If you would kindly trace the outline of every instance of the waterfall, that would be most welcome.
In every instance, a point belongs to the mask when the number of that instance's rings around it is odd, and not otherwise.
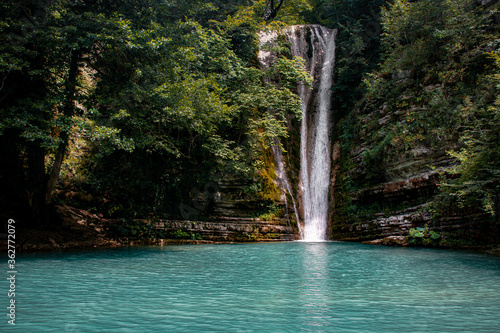
[[[292,200],[293,207],[296,220],[299,227],[299,231],[301,239],[303,239],[303,231],[300,227],[298,212],[295,200],[293,195],[292,188],[288,179],[284,166],[283,159],[280,147],[280,142],[277,140],[276,144],[272,145],[271,148],[272,149],[275,161],[275,171],[277,176],[276,181],[281,191],[281,200],[285,202],[286,213],[288,216],[288,208],[286,192],[289,193]]]
[[[292,44],[292,55],[306,58],[306,65],[314,79],[315,84],[311,90],[302,83],[297,87],[302,103],[301,143],[300,152],[301,156],[300,187],[302,194],[302,200],[304,224],[304,235],[302,239],[306,241],[321,241],[326,240],[326,235],[328,212],[328,197],[330,181],[330,171],[331,165],[329,132],[331,120],[331,99],[332,95],[331,88],[333,81],[333,73],[335,62],[335,39],[336,31],[317,25],[292,27],[290,37]],[[315,101],[310,102],[313,91],[316,97]],[[310,34],[310,41],[306,40]]]
[[[329,133],[331,126],[331,105],[333,77],[335,62],[335,44],[336,30],[331,30],[319,25],[306,25],[302,26],[293,26],[288,29],[287,34],[291,42],[291,52],[293,56],[302,57],[306,62],[306,69],[313,78],[313,86],[309,87],[301,81],[297,88],[301,101],[302,120],[301,125],[299,198],[303,214],[303,222],[299,222],[295,201],[282,159],[279,142],[272,148],[276,164],[277,183],[282,192],[282,200],[286,201],[286,192],[290,193],[299,227],[301,239],[307,241],[326,241],[326,235],[328,212],[328,198],[330,183],[330,172],[331,166]],[[262,67],[266,67],[276,60],[275,53],[260,49],[258,57]],[[261,32],[258,37],[261,45],[271,42],[279,36],[276,32]]]

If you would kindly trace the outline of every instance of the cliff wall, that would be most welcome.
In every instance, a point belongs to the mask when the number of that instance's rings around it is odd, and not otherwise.
[[[336,240],[408,245],[412,243],[439,246],[467,247],[497,244],[500,238],[498,218],[478,205],[457,202],[456,198],[444,193],[441,184],[460,176],[453,172],[459,161],[450,155],[450,150],[458,150],[463,146],[451,123],[450,129],[436,140],[425,139],[413,141],[409,144],[400,144],[409,137],[394,135],[396,127],[413,122],[412,118],[418,112],[423,119],[429,110],[426,105],[417,106],[409,102],[405,109],[388,110],[387,103],[380,102],[376,107],[365,104],[355,110],[350,119],[344,119],[336,128],[336,141],[333,146],[329,238]],[[411,84],[394,99],[400,102],[408,99],[408,95]],[[400,77],[389,78],[399,84],[408,84],[409,80],[402,83]],[[427,87],[440,91],[442,86]]]

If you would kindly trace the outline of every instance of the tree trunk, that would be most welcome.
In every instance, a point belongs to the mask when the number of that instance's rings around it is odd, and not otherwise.
[[[58,181],[62,165],[66,152],[69,140],[69,134],[65,131],[61,133],[59,138],[61,142],[56,153],[54,161],[51,168],[50,174],[47,175],[47,179],[45,193],[45,203],[50,205],[52,198],[54,189]]]
[[[48,223],[47,218],[47,213],[44,188],[45,162],[45,150],[40,146],[40,142],[26,142],[26,156],[25,185],[26,190],[25,197],[30,210],[29,215],[24,217],[27,219],[24,224],[31,226],[44,225]]]
[[[47,176],[45,191],[45,204],[47,205],[51,203],[54,189],[58,181],[62,165],[67,149],[70,137],[70,129],[61,129],[59,137],[60,143],[56,152],[53,164],[50,172]],[[77,83],[78,68],[80,57],[82,52],[79,50],[72,50],[70,60],[68,75],[66,82],[66,86],[65,101],[63,105],[63,116],[69,118],[73,116],[75,112],[75,104],[74,106]]]
[[[284,3],[284,0],[279,0],[275,8],[275,2],[274,0],[270,0],[269,6],[265,11],[264,16],[264,20],[269,21],[275,18],[276,17],[278,12],[281,8]]]

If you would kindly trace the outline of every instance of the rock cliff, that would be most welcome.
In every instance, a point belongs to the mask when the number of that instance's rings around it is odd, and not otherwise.
[[[369,242],[376,244],[404,245],[417,244],[458,247],[471,246],[478,246],[497,243],[500,235],[498,224],[493,216],[476,207],[464,207],[453,202],[442,203],[439,185],[453,176],[449,171],[459,163],[446,152],[459,147],[460,143],[456,136],[443,137],[439,142],[420,141],[409,149],[399,149],[396,142],[402,138],[391,138],[379,152],[387,156],[378,158],[376,154],[382,140],[372,139],[377,136],[385,136],[387,128],[392,128],[405,121],[414,112],[425,112],[425,108],[409,105],[407,110],[386,110],[386,105],[381,102],[377,109],[370,111],[364,105],[354,111],[348,143],[345,138],[339,138],[343,132],[341,127],[347,125],[340,123],[337,127],[337,140],[334,144],[330,213],[329,238],[336,240]],[[422,230],[423,234],[417,234],[412,237],[412,230]],[[431,230],[436,235],[434,239],[429,238]]]

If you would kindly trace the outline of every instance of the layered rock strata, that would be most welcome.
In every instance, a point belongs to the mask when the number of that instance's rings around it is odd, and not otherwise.
[[[255,218],[233,218],[227,217],[208,222],[202,221],[168,220],[161,220],[156,223],[156,228],[165,231],[167,234],[176,232],[178,230],[195,235],[204,240],[221,242],[275,241],[292,241],[298,238],[296,232],[289,224],[287,219],[279,219],[277,218],[272,221],[265,221]]]

